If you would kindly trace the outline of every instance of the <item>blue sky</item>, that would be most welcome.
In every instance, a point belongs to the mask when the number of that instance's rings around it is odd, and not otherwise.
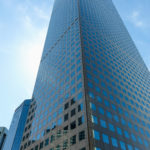
[[[15,108],[25,99],[31,98],[35,82],[37,72],[44,44],[46,34],[54,0],[17,0],[0,0],[0,126],[4,126],[9,127]],[[150,0],[113,0],[113,1],[121,16],[138,49],[150,71],[150,16],[149,18],[150,10]]]

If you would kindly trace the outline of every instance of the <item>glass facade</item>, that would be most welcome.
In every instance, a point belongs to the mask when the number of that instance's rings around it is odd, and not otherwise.
[[[0,150],[4,150],[3,149],[6,139],[8,132],[7,128],[3,127],[0,127]]]
[[[31,100],[25,100],[16,110],[13,116],[13,117],[8,134],[3,150],[19,150],[23,134],[26,120],[30,104]]]
[[[48,150],[63,150],[67,149],[88,150],[144,150],[150,150],[150,119],[149,115],[150,83],[150,74],[141,57],[136,47],[115,8],[111,0],[55,0],[53,11],[47,35],[35,86],[33,94],[33,100],[29,110],[28,119],[26,123],[26,129],[29,125],[32,127],[24,132],[22,143],[20,150],[37,150],[41,149]]]

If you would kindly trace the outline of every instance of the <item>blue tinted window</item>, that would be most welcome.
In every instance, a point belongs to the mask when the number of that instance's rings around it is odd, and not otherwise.
[[[106,90],[105,92],[103,89],[103,95],[106,96],[107,96]]]
[[[128,127],[131,128],[132,128],[132,125],[129,121],[128,123]]]
[[[118,147],[118,144],[116,139],[115,138],[111,138],[112,142],[112,144],[114,147]]]
[[[131,134],[131,137],[134,142],[136,141],[136,136],[135,138],[134,134]]]
[[[99,92],[100,92],[100,88],[98,87],[96,87],[96,91]]]
[[[123,112],[124,111],[120,108],[118,108],[119,114],[122,114]]]
[[[77,77],[77,80],[80,80],[82,76],[80,73]]]
[[[93,88],[93,84],[89,82],[88,81],[88,86],[91,88]]]
[[[94,94],[91,92],[89,92],[89,97],[93,99],[94,99]]]
[[[119,117],[116,115],[114,115],[114,120],[117,122],[119,122]]]
[[[80,82],[77,86],[78,91],[82,86],[82,82]]]
[[[109,103],[106,99],[104,102],[107,107],[109,107]]]
[[[121,141],[120,142],[121,150],[126,150],[125,143]]]
[[[96,147],[95,146],[94,150],[102,150],[100,148]]]
[[[92,110],[96,111],[96,107],[95,104],[91,103],[90,102],[90,106]]]
[[[129,135],[127,131],[124,131],[124,134],[126,138],[129,138]]]
[[[143,144],[142,140],[139,136],[138,139],[138,140],[140,144]]]
[[[58,121],[58,125],[61,125],[62,123],[62,119],[61,117]]]
[[[103,115],[104,115],[104,109],[100,107],[99,108],[99,113]]]
[[[132,146],[128,144],[128,150],[133,150]]]
[[[144,143],[147,148],[149,145],[147,140],[144,140]]]
[[[109,139],[107,135],[106,134],[102,134],[103,142],[107,144],[109,144]]]
[[[112,109],[116,111],[116,107],[113,103],[112,105]]]
[[[51,116],[49,116],[48,121],[49,123],[51,120]]]
[[[116,97],[116,101],[119,105],[120,104],[120,100],[117,98]]]
[[[117,133],[120,135],[122,135],[122,130],[121,129],[117,127]]]
[[[74,87],[71,91],[71,95],[75,94],[75,89]]]
[[[83,93],[81,91],[77,96],[78,101],[79,100],[83,97]]]
[[[102,100],[99,96],[95,97],[97,98],[98,102],[100,102],[101,104]]]
[[[59,108],[58,113],[61,114],[63,110],[63,108]]]
[[[96,124],[98,124],[98,120],[97,117],[92,115],[92,122]]]
[[[138,128],[137,125],[134,125],[134,128],[136,132],[138,132]]]
[[[107,117],[111,119],[112,119],[112,114],[110,112],[106,112]]]
[[[113,102],[114,98],[112,95],[111,96],[110,94],[110,98]]]
[[[99,140],[100,140],[100,136],[98,131],[94,130],[93,131],[93,135],[94,139]]]
[[[100,123],[103,128],[107,128],[106,121],[102,120],[100,120]]]
[[[121,122],[124,126],[126,124],[125,120],[122,118],[121,117]]]
[[[115,131],[115,129],[113,125],[109,123],[108,126],[109,126],[109,130],[113,132]]]

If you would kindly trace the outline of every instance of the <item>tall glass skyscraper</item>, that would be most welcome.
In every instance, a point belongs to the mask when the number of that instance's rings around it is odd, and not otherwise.
[[[28,112],[31,100],[25,100],[15,111],[8,133],[6,140],[6,141],[2,150],[19,150],[22,139],[23,134],[25,126],[25,124],[27,117]]]
[[[3,149],[6,139],[8,132],[7,128],[3,127],[0,127],[0,150],[4,150]]]
[[[150,74],[129,34],[115,8],[111,0],[55,0],[53,11],[47,35],[35,86],[33,94],[33,100],[30,108],[26,125],[26,130],[24,134],[20,150],[63,150],[67,149],[72,150],[150,150]]]

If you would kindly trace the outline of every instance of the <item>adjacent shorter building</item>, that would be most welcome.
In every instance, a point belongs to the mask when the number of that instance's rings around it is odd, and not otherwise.
[[[8,131],[7,128],[3,127],[0,127],[0,150],[2,150],[3,147],[6,140],[7,135]]]
[[[5,143],[3,150],[19,150],[20,145],[22,138],[23,133],[25,125],[28,112],[31,100],[25,100],[15,111],[10,127],[8,134],[8,136]]]

